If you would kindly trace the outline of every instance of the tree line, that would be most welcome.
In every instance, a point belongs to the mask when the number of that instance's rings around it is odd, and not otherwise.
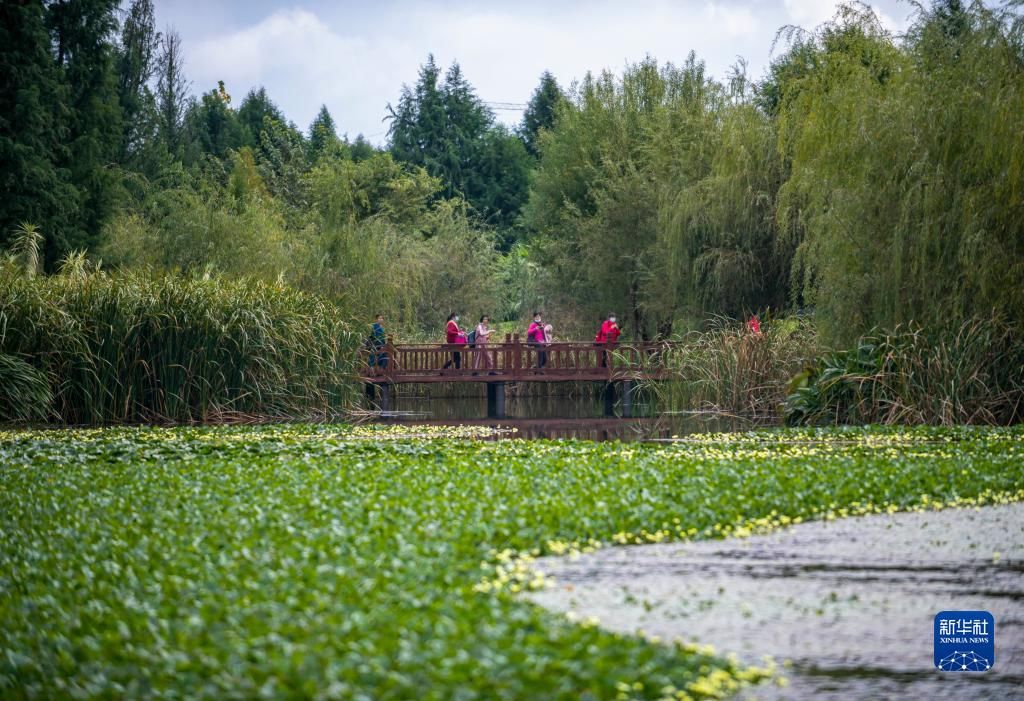
[[[769,71],[755,81],[740,62],[720,81],[692,53],[679,65],[647,58],[621,71],[589,74],[565,89],[545,72],[517,129],[500,125],[456,62],[444,70],[430,55],[387,114],[388,140],[380,149],[361,136],[349,141],[325,106],[305,131],[290,122],[262,87],[254,87],[237,102],[223,83],[194,97],[187,75],[186,48],[174,30],[157,31],[152,0],[134,0],[122,9],[116,0],[17,1],[0,7],[0,176],[6,196],[0,204],[0,248],[8,246],[27,222],[43,233],[45,268],[55,270],[68,255],[81,250],[104,266],[222,273],[278,280],[330,297],[360,316],[383,309],[401,330],[435,332],[453,309],[513,321],[542,306],[559,324],[561,336],[586,333],[608,311],[618,311],[628,336],[647,339],[678,334],[716,316],[740,317],[764,310],[812,315],[827,342],[843,344],[870,328],[913,321],[939,325],[994,311],[1024,322],[1024,30],[1018,2],[998,8],[953,0],[918,7],[909,31],[895,38],[866,5],[845,4],[833,20],[811,31],[783,27]]]

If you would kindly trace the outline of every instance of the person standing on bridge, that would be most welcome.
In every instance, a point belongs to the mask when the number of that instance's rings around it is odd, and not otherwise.
[[[449,315],[446,325],[446,340],[447,344],[456,346],[465,345],[467,341],[466,336],[460,329],[458,325],[459,316],[454,313]],[[457,371],[461,368],[461,352],[456,350],[452,352],[451,357],[447,360],[442,369],[447,369],[453,365]]]
[[[540,311],[535,311],[533,321],[528,328],[527,337],[527,341],[528,345],[535,346],[537,349],[538,362],[536,367],[541,370],[546,365],[547,357],[546,351],[542,350],[548,342],[547,334],[544,327],[542,319],[542,315]]]
[[[476,351],[474,359],[474,369],[493,369],[493,364],[487,348],[489,341],[489,336],[495,331],[489,328],[489,317],[485,315],[480,318],[480,321],[474,332],[474,336],[472,341]]]
[[[371,329],[371,333],[365,343],[366,347],[370,350],[369,360],[369,364],[375,375],[387,370],[388,356],[384,349],[387,342],[386,333],[383,325],[384,321],[384,314],[377,314]]]
[[[617,323],[617,318],[615,313],[610,313],[599,329],[595,337],[595,344],[603,346],[608,345],[615,345],[621,333],[621,330]],[[601,367],[607,367],[609,356],[609,351],[605,349],[601,349]]]

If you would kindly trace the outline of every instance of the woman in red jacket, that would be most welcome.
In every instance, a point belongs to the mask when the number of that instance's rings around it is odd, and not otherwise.
[[[446,325],[446,340],[447,344],[457,346],[466,344],[466,336],[460,329],[458,325],[459,316],[454,313],[449,315]],[[457,351],[453,351],[448,361],[444,364],[443,369],[447,369],[454,364],[456,370],[461,369],[461,352]]]
[[[617,323],[617,318],[615,314],[611,313],[601,326],[595,337],[595,344],[600,345],[615,345],[621,333],[621,330]],[[608,350],[601,350],[601,367],[607,367],[609,356]]]

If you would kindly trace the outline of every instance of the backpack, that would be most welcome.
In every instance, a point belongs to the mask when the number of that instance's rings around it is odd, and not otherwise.
[[[467,338],[467,341],[470,348],[475,347],[476,337],[477,339],[477,333],[475,329],[471,331]]]

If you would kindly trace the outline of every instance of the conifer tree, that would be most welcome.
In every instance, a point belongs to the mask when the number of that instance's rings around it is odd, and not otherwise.
[[[65,146],[68,94],[51,54],[44,7],[41,2],[27,1],[0,3],[0,193],[0,248],[5,247],[15,228],[24,222],[37,225],[47,237],[64,229],[77,209],[77,192],[68,182],[68,173],[57,166],[57,160],[66,161]]]
[[[155,13],[152,0],[133,0],[128,9],[121,33],[121,39],[117,57],[117,86],[124,127],[121,146],[120,161],[126,163],[130,156],[142,149],[154,125],[153,120],[155,108],[154,99],[149,87],[157,66],[156,61],[162,38],[155,28]]]
[[[519,132],[528,153],[536,158],[539,154],[538,136],[541,130],[550,130],[554,124],[559,103],[565,99],[553,75],[546,70],[542,75],[538,86],[534,91],[524,113]]]
[[[325,104],[323,105],[309,128],[308,147],[309,161],[314,164],[324,156],[341,156],[345,151],[343,142],[337,135],[335,122]]]
[[[58,159],[58,166],[67,169],[71,182],[78,191],[80,205],[74,217],[62,228],[47,233],[46,262],[50,267],[66,253],[75,250],[91,250],[98,243],[103,225],[113,211],[118,177],[110,167],[117,159],[122,133],[121,109],[117,91],[114,38],[117,27],[118,0],[64,0],[48,4],[48,21],[57,64],[68,94],[67,131],[63,138],[67,146]]]
[[[184,60],[180,36],[175,30],[169,29],[162,37],[156,70],[157,74],[156,103],[158,136],[169,154],[180,156],[183,144],[182,133],[190,86],[184,72]]]
[[[270,98],[265,88],[261,87],[252,89],[248,92],[238,108],[237,115],[238,122],[244,133],[245,144],[255,148],[259,145],[266,117],[273,121],[287,126],[287,121],[282,111]]]
[[[419,79],[414,89],[404,88],[397,107],[389,107],[391,123],[389,131],[391,152],[396,160],[423,167],[432,175],[441,178],[444,184],[442,194],[447,197],[461,196],[469,202],[480,216],[500,226],[510,226],[526,197],[527,160],[516,157],[522,151],[507,141],[513,137],[503,129],[496,130],[493,114],[476,94],[457,62],[452,64],[442,79],[432,55],[420,69]]]

